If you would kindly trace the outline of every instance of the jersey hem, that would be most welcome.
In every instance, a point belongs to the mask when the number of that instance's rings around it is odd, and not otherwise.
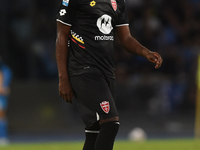
[[[92,74],[102,74],[106,77],[113,79],[117,79],[115,77],[115,75],[106,74],[104,73],[93,70],[87,70],[89,71],[79,72],[74,73],[76,72],[70,73],[69,72],[69,77],[78,76],[79,75],[86,74],[90,73],[89,74],[91,73]]]
[[[72,25],[64,22],[58,19],[55,20],[63,24],[70,26],[72,26]]]

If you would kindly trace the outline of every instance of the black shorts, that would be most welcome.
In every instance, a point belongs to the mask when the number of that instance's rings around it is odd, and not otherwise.
[[[91,125],[99,120],[109,118],[116,116],[118,116],[118,113],[115,104],[115,79],[105,77],[105,76],[101,74],[97,74],[87,73],[88,74],[84,74],[70,77],[70,80],[71,84],[77,104],[81,116],[86,126],[87,127],[92,126]]]

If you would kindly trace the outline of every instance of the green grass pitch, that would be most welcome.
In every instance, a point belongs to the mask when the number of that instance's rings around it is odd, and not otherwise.
[[[189,139],[185,139],[179,140],[171,139],[173,140],[148,140],[144,142],[140,142],[120,141],[116,141],[114,146],[114,150],[200,150],[200,140]],[[51,142],[47,143],[24,143],[26,144],[20,143],[14,143],[7,146],[0,146],[0,150],[82,150],[83,142]]]

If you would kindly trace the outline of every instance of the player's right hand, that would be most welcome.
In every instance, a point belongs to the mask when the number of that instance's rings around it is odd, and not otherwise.
[[[67,80],[63,80],[61,81],[60,79],[59,84],[59,93],[60,97],[62,97],[66,102],[71,103],[72,103],[73,92],[72,89],[70,82]]]

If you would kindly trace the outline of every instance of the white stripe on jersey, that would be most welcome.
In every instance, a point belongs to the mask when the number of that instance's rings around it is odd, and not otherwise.
[[[122,26],[126,26],[130,24],[119,24],[121,25],[116,25],[116,27]]]
[[[58,19],[55,20],[63,24],[70,26],[72,26],[72,25],[64,22]]]

